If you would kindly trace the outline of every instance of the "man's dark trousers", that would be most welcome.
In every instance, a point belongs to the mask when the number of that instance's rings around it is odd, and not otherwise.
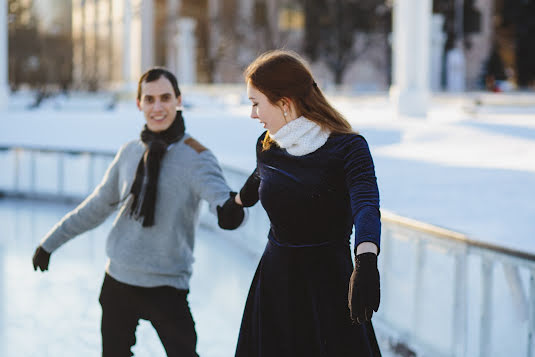
[[[136,344],[135,332],[139,319],[149,320],[157,332],[166,351],[168,357],[198,357],[196,350],[196,344],[197,338],[194,324],[187,300],[188,290],[181,290],[168,286],[149,288],[140,287],[124,284],[114,279],[106,273],[99,300],[102,307],[102,320],[101,329],[102,337],[103,357],[132,357],[131,347]]]

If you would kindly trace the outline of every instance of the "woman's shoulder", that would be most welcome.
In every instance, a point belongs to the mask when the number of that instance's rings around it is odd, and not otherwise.
[[[368,144],[365,138],[360,134],[355,132],[353,133],[332,133],[328,140],[333,145],[340,149],[368,148]]]

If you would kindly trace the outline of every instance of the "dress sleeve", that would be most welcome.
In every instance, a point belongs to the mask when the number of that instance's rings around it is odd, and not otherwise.
[[[240,198],[244,207],[250,207],[254,205],[258,202],[259,198],[259,191],[258,193],[260,182],[260,176],[257,167],[246,181],[240,191]]]
[[[117,207],[121,203],[119,183],[119,168],[126,145],[121,148],[108,168],[101,182],[87,198],[73,210],[63,217],[46,235],[42,240],[41,244],[47,252],[52,252],[71,239],[83,233],[100,225]]]
[[[259,192],[258,192],[261,181],[261,177],[257,166],[250,176],[248,178],[240,190],[240,198],[244,207],[250,207],[256,204],[259,200]],[[260,157],[263,150],[262,143],[264,139],[267,134],[267,130],[261,134],[257,140],[256,148],[257,164]]]
[[[375,243],[380,249],[380,235],[381,229],[379,205],[379,195],[373,162],[368,145],[364,138],[359,135],[353,135],[347,144],[344,156],[344,167],[345,179],[349,194],[353,220],[355,228],[355,247],[362,242],[370,242]]]

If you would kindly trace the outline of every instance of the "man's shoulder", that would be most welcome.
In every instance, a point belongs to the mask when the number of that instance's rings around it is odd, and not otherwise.
[[[208,148],[206,147],[197,140],[191,136],[187,136],[184,140],[184,144],[198,154],[200,154],[206,151],[208,151]]]
[[[118,153],[121,156],[130,155],[134,153],[143,152],[145,148],[144,147],[143,143],[139,139],[135,139],[125,143],[119,148]]]

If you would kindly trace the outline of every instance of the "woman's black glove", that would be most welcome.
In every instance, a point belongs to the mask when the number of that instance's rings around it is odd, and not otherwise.
[[[362,323],[365,321],[370,321],[374,311],[377,312],[380,301],[380,283],[379,272],[377,268],[377,255],[370,252],[360,254],[355,257],[355,267],[350,279],[348,297],[348,303],[350,311],[350,316],[353,322]]]
[[[244,208],[240,205],[235,202],[235,196],[238,194],[235,192],[229,192],[229,199],[221,206],[217,206],[218,225],[223,229],[231,230],[238,228],[243,221],[244,217]]]
[[[259,199],[259,191],[258,193],[260,182],[260,177],[256,168],[253,173],[249,177],[240,191],[240,199],[244,207],[250,207],[254,205]]]
[[[34,271],[37,271],[38,266],[42,272],[43,271],[48,270],[49,262],[51,253],[47,252],[42,246],[38,246],[33,256],[32,262],[33,262]]]

